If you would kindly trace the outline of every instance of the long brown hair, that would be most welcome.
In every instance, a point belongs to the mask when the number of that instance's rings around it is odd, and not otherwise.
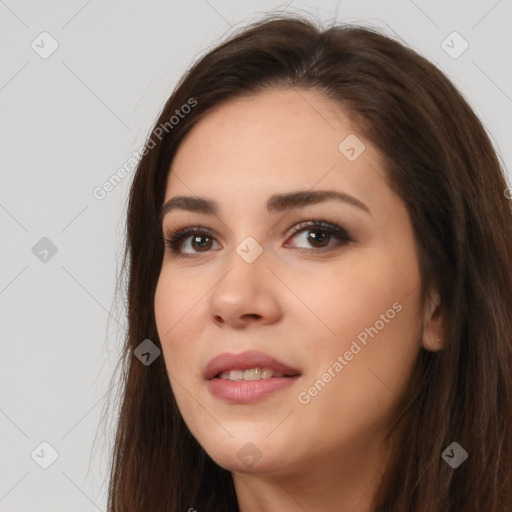
[[[362,134],[378,147],[389,184],[407,205],[419,249],[423,301],[434,284],[438,288],[445,322],[444,349],[434,353],[421,349],[401,414],[395,425],[401,436],[378,494],[374,511],[413,512],[510,512],[512,508],[512,215],[502,166],[483,126],[463,97],[442,72],[415,51],[377,30],[351,25],[335,25],[325,29],[302,15],[268,16],[239,31],[200,58],[182,78],[157,119],[133,178],[127,212],[127,242],[123,265],[128,280],[127,297],[128,330],[119,364],[123,366],[122,393],[111,465],[108,512],[208,511],[231,512],[239,510],[231,473],[217,465],[191,435],[176,406],[163,357],[146,366],[134,357],[134,350],[146,338],[161,348],[155,322],[153,300],[165,249],[158,212],[162,206],[170,164],[182,139],[198,121],[221,102],[276,86],[315,90],[336,102],[359,123]],[[468,451],[468,459],[455,470],[440,455],[454,441]]]

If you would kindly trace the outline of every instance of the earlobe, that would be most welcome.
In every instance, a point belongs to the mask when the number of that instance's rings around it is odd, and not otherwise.
[[[423,321],[423,328],[421,344],[424,349],[430,351],[438,351],[444,349],[443,328],[443,318],[439,295],[435,293],[426,309]]]
[[[442,350],[444,347],[444,342],[440,335],[433,335],[427,336],[423,335],[422,345],[424,349],[433,352]]]

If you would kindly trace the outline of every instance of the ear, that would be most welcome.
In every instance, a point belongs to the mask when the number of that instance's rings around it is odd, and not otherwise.
[[[425,305],[423,317],[423,328],[421,342],[422,347],[426,350],[431,351],[438,351],[444,348],[445,341],[443,338],[443,318],[441,305],[439,295],[437,291],[433,291],[430,295]]]

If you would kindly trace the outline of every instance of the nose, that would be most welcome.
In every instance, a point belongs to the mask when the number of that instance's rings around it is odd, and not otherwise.
[[[274,273],[269,267],[270,260],[264,251],[253,261],[245,256],[242,250],[238,252],[233,249],[233,253],[227,262],[227,269],[212,290],[209,307],[211,320],[220,327],[227,326],[238,329],[254,324],[266,325],[278,322],[282,315],[281,302],[278,295],[282,292],[282,285]]]

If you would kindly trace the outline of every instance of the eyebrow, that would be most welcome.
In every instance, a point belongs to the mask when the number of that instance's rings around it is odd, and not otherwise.
[[[301,191],[272,195],[267,202],[266,209],[269,214],[285,211],[331,200],[337,200],[365,211],[371,215],[369,208],[362,202],[358,199],[348,194],[332,190],[325,190],[313,191]],[[192,196],[175,196],[168,200],[162,207],[159,218],[161,222],[166,215],[172,211],[181,210],[213,215],[217,216],[219,212],[219,204],[212,200],[204,198]]]

